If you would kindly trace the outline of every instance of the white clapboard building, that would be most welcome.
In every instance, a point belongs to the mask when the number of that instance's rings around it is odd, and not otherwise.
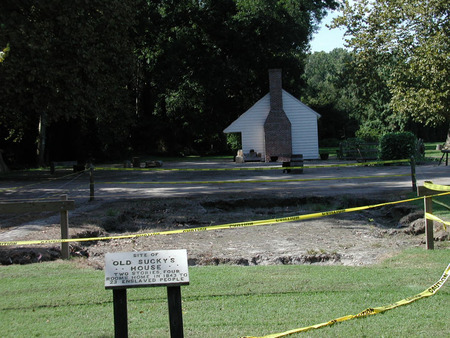
[[[303,155],[303,159],[319,159],[318,134],[318,121],[320,115],[284,90],[281,85],[281,69],[270,69],[269,74],[270,91],[224,130],[224,133],[241,133],[242,149],[243,153],[260,153],[263,161],[284,161],[292,155]]]

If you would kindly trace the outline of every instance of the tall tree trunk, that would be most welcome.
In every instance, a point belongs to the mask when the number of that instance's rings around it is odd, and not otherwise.
[[[444,148],[450,149],[450,124],[449,126],[448,132],[447,134],[447,138],[445,143]]]
[[[0,149],[0,173],[3,173],[8,171],[8,168],[5,163],[2,156],[3,150]]]
[[[40,119],[38,129],[38,142],[37,147],[38,165],[41,167],[45,165],[45,161],[46,141],[46,135],[47,123],[46,112],[42,112],[40,116]]]

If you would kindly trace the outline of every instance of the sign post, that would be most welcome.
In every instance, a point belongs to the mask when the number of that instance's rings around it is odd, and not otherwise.
[[[115,336],[117,338],[128,337],[128,327],[127,304],[127,293],[126,289],[114,289],[113,292],[114,314],[114,318]]]
[[[180,285],[189,285],[189,278],[187,256],[186,250],[164,250],[160,251],[133,252],[119,253],[107,253],[105,257],[105,289],[113,289],[115,334],[116,337],[128,337],[127,305],[126,288],[144,287],[166,286],[168,299],[170,330],[172,338],[179,337],[183,337],[183,328],[181,302],[181,290]]]
[[[174,338],[183,337],[182,307],[181,294],[181,290],[180,286],[168,286],[167,289],[168,302],[169,318],[171,337]]]

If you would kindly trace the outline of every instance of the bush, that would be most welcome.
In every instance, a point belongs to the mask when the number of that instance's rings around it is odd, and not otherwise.
[[[380,143],[380,158],[383,160],[388,160],[409,159],[410,157],[415,155],[416,149],[416,138],[414,134],[410,132],[398,132],[394,133],[388,133],[382,136]]]
[[[230,149],[234,151],[236,151],[240,149],[242,149],[241,137],[241,133],[229,133],[231,134],[227,134],[227,144]]]

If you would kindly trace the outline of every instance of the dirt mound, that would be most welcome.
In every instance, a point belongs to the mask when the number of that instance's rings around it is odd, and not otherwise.
[[[18,247],[20,248],[6,249],[4,248],[0,249],[0,265],[23,264],[27,264],[38,263],[48,261],[53,261],[61,258],[61,249],[58,247],[47,248],[37,247]],[[87,251],[82,247],[78,245],[70,245],[70,255],[73,257],[90,257]]]
[[[167,236],[154,236],[114,240],[84,241],[71,243],[71,256],[84,258],[84,264],[102,269],[105,252],[147,251],[183,248],[188,249],[189,265],[212,265],[225,264],[248,265],[301,264],[338,264],[353,265],[370,264],[403,248],[423,244],[423,213],[411,205],[390,205],[352,213],[344,213],[305,221],[236,229],[184,233]],[[128,235],[179,229],[187,229],[220,224],[268,219],[335,210],[364,205],[374,205],[384,201],[350,196],[342,196],[338,198],[322,197],[256,197],[236,198],[232,196],[211,197],[207,196],[189,199],[181,198],[142,199],[100,204],[98,209],[70,218],[71,238],[88,238],[105,237],[124,234]],[[0,264],[24,264],[60,259],[59,247],[45,248],[24,248],[0,249]],[[54,225],[41,232],[40,236],[50,239],[59,238],[59,227]],[[443,231],[437,239],[448,238],[448,232]]]

